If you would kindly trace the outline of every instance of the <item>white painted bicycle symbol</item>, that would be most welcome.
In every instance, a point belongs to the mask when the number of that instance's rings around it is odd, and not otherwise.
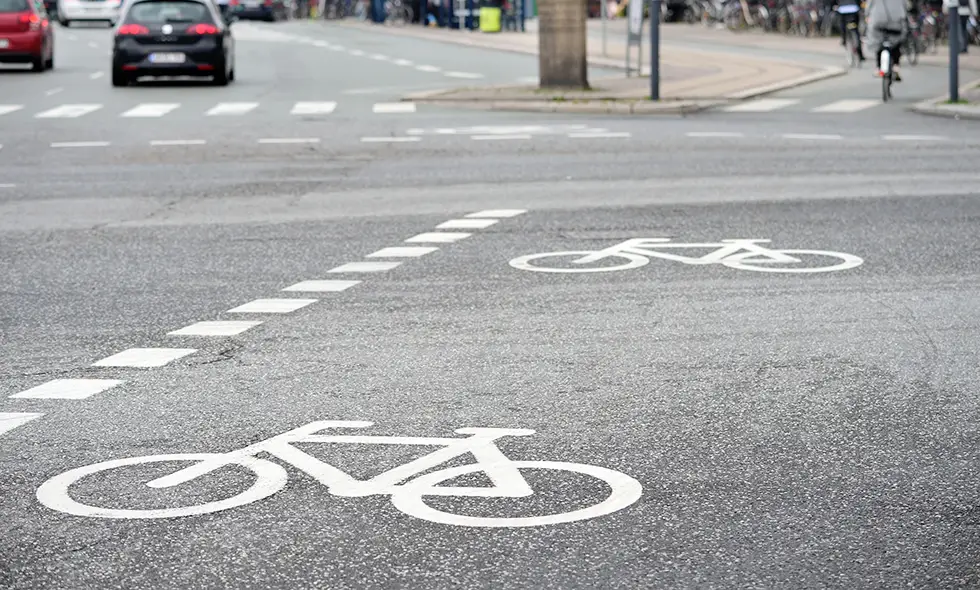
[[[407,515],[441,524],[473,527],[527,527],[565,523],[604,516],[628,507],[640,498],[643,489],[638,481],[622,473],[601,467],[565,462],[543,461],[511,461],[496,447],[495,440],[509,436],[530,436],[534,430],[495,428],[459,428],[454,432],[470,436],[463,438],[443,438],[320,434],[321,430],[333,428],[366,428],[374,424],[366,421],[317,421],[238,450],[225,453],[207,453],[156,455],[111,460],[71,470],[48,480],[37,491],[37,499],[48,508],[76,516],[118,519],[157,519],[201,515],[243,506],[272,496],[285,488],[288,477],[286,470],[278,464],[255,456],[264,452],[310,475],[334,496],[359,497],[388,494],[394,507]],[[71,486],[92,475],[125,467],[162,462],[193,462],[190,466],[145,483],[150,488],[175,488],[224,467],[235,465],[249,469],[256,478],[247,490],[229,498],[197,505],[172,508],[137,510],[93,507],[76,501],[68,494]],[[535,494],[520,471],[533,469],[569,472],[590,476],[606,484],[612,492],[599,503],[568,512],[539,516],[515,517],[486,517],[455,514],[434,509],[425,502],[425,497],[522,498]],[[374,445],[427,445],[443,447],[367,480],[359,480],[295,447],[295,443],[340,443]],[[492,487],[443,487],[438,484],[472,473],[485,473],[492,483]],[[472,454],[477,463],[425,472],[468,453]]]
[[[555,273],[578,273],[605,272],[634,269],[647,265],[652,257],[694,265],[720,264],[733,269],[774,273],[813,273],[839,271],[857,267],[863,263],[863,259],[850,254],[828,251],[791,249],[773,250],[760,245],[772,242],[765,239],[723,239],[716,243],[673,243],[667,238],[642,238],[627,240],[614,246],[598,251],[569,251],[535,254],[518,257],[510,261],[510,265],[521,270]],[[699,257],[692,257],[661,251],[667,249],[703,249],[715,247],[714,251]],[[808,266],[807,262],[813,259],[835,259],[832,265]],[[559,266],[560,258],[577,258],[566,262],[575,266],[565,267]],[[597,265],[605,259],[615,259],[620,263],[612,265]],[[536,261],[545,263],[539,266]]]

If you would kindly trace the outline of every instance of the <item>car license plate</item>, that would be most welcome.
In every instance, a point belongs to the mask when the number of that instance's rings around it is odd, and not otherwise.
[[[9,47],[9,41],[6,39],[0,39],[0,49],[5,49]]]
[[[182,53],[154,53],[149,56],[149,61],[153,63],[170,64],[184,63],[187,57]]]

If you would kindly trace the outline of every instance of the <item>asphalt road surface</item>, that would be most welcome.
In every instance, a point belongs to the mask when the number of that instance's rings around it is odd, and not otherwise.
[[[304,588],[975,588],[980,454],[977,148],[977,125],[886,109],[877,113],[711,113],[689,118],[549,117],[418,106],[414,112],[374,112],[410,88],[461,83],[414,65],[483,75],[488,82],[534,74],[534,57],[484,52],[316,25],[241,25],[239,82],[222,89],[164,84],[113,90],[106,79],[105,30],[58,30],[58,70],[43,75],[2,73],[3,103],[23,107],[0,116],[0,375],[0,587],[15,589]],[[78,117],[34,117],[64,104],[102,105]],[[120,116],[144,103],[181,105],[156,118]],[[260,104],[243,114],[207,116],[207,109],[228,102]],[[290,114],[299,101],[337,103],[331,113]],[[391,60],[361,60],[316,42],[375,52]]]

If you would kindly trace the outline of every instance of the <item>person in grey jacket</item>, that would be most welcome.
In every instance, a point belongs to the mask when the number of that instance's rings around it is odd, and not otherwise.
[[[867,19],[867,44],[877,57],[878,70],[875,75],[881,76],[881,55],[883,42],[887,39],[893,43],[892,53],[894,81],[901,81],[898,67],[900,62],[900,44],[908,31],[908,20],[906,0],[869,0],[866,5]]]

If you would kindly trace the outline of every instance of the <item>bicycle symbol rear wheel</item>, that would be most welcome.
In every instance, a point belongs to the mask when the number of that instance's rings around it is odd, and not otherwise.
[[[69,495],[69,488],[77,482],[90,475],[118,468],[149,463],[187,461],[199,462],[221,457],[221,454],[203,453],[142,456],[108,461],[70,470],[46,481],[37,489],[36,496],[41,504],[53,510],[77,516],[116,519],[157,519],[201,515],[243,506],[266,498],[282,490],[287,483],[288,475],[282,467],[270,461],[249,457],[238,458],[226,464],[243,466],[251,471],[256,478],[252,486],[237,495],[221,500],[186,507],[139,510],[103,508],[86,505],[76,501]]]
[[[829,272],[845,270],[859,266],[863,263],[863,259],[853,255],[839,252],[808,250],[777,250],[778,253],[794,256],[817,256],[835,258],[843,261],[829,266],[809,267],[777,266],[773,263],[750,260],[757,254],[750,252],[730,256],[720,263],[732,269],[774,273],[812,273]]]
[[[391,496],[392,505],[401,512],[419,519],[446,525],[489,528],[516,528],[552,525],[590,519],[614,513],[635,503],[642,495],[642,486],[638,481],[620,472],[597,466],[564,462],[542,461],[514,461],[510,464],[519,469],[541,469],[577,473],[590,476],[603,482],[612,489],[609,496],[597,504],[568,512],[541,516],[519,517],[484,517],[455,514],[434,509],[424,502],[425,490],[438,484],[462,475],[481,472],[483,468],[478,464],[465,465],[432,472],[417,478],[398,488]],[[438,497],[447,497],[441,493]]]
[[[564,251],[521,256],[510,261],[510,265],[515,268],[528,271],[558,273],[579,273],[608,272],[638,268],[646,265],[649,261],[648,257],[630,253],[616,253],[605,258],[623,258],[628,261],[624,264],[620,264],[613,266],[583,266],[567,268],[539,266],[530,263],[534,260],[563,257],[573,257],[580,258],[597,253],[594,251]]]

